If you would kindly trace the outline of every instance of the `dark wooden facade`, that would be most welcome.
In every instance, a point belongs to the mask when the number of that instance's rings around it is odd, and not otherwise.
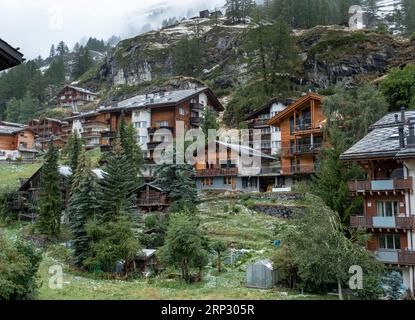
[[[168,197],[162,189],[147,183],[139,187],[133,191],[136,197],[136,207],[139,211],[143,212],[162,211],[167,208],[170,204]]]

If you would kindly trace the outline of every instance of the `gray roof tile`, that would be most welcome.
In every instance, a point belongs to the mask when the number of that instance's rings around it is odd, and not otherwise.
[[[340,159],[345,160],[372,158],[388,156],[386,157],[396,157],[405,154],[409,154],[409,149],[401,150],[399,143],[399,131],[397,123],[395,121],[395,114],[399,114],[399,120],[400,118],[400,112],[396,112],[394,113],[390,113],[386,115],[372,126],[372,131],[367,134],[364,138],[355,144],[348,150],[341,155]],[[405,113],[406,119],[415,117],[415,111],[406,111]],[[408,127],[405,125],[405,136],[408,136]]]

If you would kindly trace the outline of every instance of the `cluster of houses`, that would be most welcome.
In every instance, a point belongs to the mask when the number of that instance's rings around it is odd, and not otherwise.
[[[129,99],[85,113],[78,113],[77,105],[93,102],[98,98],[97,94],[85,89],[68,85],[54,99],[63,106],[72,108],[73,116],[61,120],[48,118],[34,119],[25,125],[0,121],[0,160],[34,159],[38,152],[46,150],[50,141],[61,147],[65,146],[70,134],[76,131],[81,135],[87,148],[100,148],[104,152],[110,150],[122,117],[136,129],[138,142],[149,165],[145,175],[146,183],[134,190],[137,210],[144,211],[162,210],[169,205],[169,200],[163,190],[151,184],[155,166],[153,159],[155,148],[163,142],[156,135],[157,129],[167,129],[176,137],[178,121],[184,124],[184,129],[201,128],[205,109],[209,108],[217,115],[225,109],[211,90],[205,87],[184,90],[162,91],[135,96]],[[358,163],[366,173],[366,181],[351,181],[348,186],[351,196],[362,197],[364,201],[364,211],[351,217],[351,227],[365,229],[374,236],[367,244],[367,249],[375,252],[378,260],[402,272],[405,286],[413,292],[415,287],[415,201],[413,177],[415,173],[415,111],[404,111],[387,115],[373,125],[367,136],[341,155],[341,161]],[[196,163],[194,177],[198,190],[239,191],[289,191],[294,182],[310,177],[317,168],[319,151],[329,143],[324,134],[325,118],[322,107],[323,97],[313,93],[309,93],[296,100],[273,99],[244,118],[249,128],[261,131],[261,144],[259,148],[246,148],[230,143],[216,142],[225,146],[225,152],[216,150],[217,163]],[[17,65],[23,61],[23,55],[0,39],[0,71]],[[254,175],[240,171],[235,156],[243,152],[261,154],[260,170]],[[20,186],[18,201],[32,201],[38,195],[40,170]],[[63,183],[71,174],[69,167],[59,167]],[[99,169],[95,169],[96,178],[101,179],[103,172]]]

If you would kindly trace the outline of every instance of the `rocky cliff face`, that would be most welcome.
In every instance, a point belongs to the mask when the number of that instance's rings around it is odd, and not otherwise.
[[[328,27],[319,27],[305,32],[299,36],[299,45],[303,53],[304,58],[304,77],[310,82],[319,87],[326,88],[340,83],[345,86],[353,86],[357,84],[362,80],[370,80],[375,79],[385,74],[392,67],[396,67],[415,60],[408,49],[412,46],[409,41],[403,41],[388,35],[377,34],[373,32],[361,31],[351,32],[344,29],[335,29]]]
[[[196,19],[184,21],[178,25],[158,31],[153,31],[121,42],[108,56],[98,70],[83,81],[88,87],[97,88],[120,86],[138,86],[153,82],[157,83],[160,78],[168,78],[177,76],[172,69],[172,51],[178,40],[187,35],[199,37],[201,41],[202,55],[201,65],[203,70],[200,79],[221,93],[227,93],[233,89],[245,85],[252,77],[247,71],[243,48],[244,35],[249,25],[227,26],[223,20]],[[413,42],[382,34],[366,31],[358,31],[352,32],[340,27],[318,27],[305,31],[297,31],[296,35],[303,63],[299,82],[311,84],[316,87],[326,88],[340,83],[346,86],[354,86],[362,80],[372,80],[384,75],[389,68],[415,61]]]

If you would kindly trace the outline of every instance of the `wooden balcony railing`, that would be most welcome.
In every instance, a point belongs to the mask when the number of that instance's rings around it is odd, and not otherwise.
[[[93,131],[85,131],[81,133],[81,136],[84,138],[100,138],[101,136],[101,132]]]
[[[148,150],[153,150],[163,142],[161,141],[154,141],[152,142],[148,142],[147,145]]]
[[[202,122],[202,119],[199,117],[194,117],[190,118],[190,124],[193,126],[200,126]]]
[[[163,126],[159,127],[154,127],[148,128],[148,133],[149,135],[153,135],[155,134],[157,130],[166,129],[172,132],[172,133],[174,132],[174,128],[169,126]]]
[[[397,192],[395,191],[408,191],[413,192],[413,180],[411,176],[410,178],[406,179],[398,179],[376,180],[354,181],[348,183],[348,187],[350,192],[355,193],[374,192],[387,191]]]
[[[225,169],[219,168],[211,168],[209,169],[197,170],[196,172],[196,176],[199,177],[205,177],[224,176],[235,176],[239,174],[238,168],[229,168]]]
[[[414,266],[415,264],[415,251],[405,250],[401,250],[399,251],[398,252],[398,263],[399,265],[403,265]]]
[[[350,219],[350,223],[351,227],[355,228],[359,228],[359,227],[367,229],[377,228],[380,229],[395,229],[410,230],[415,227],[415,221],[414,217],[378,217],[352,216]]]

